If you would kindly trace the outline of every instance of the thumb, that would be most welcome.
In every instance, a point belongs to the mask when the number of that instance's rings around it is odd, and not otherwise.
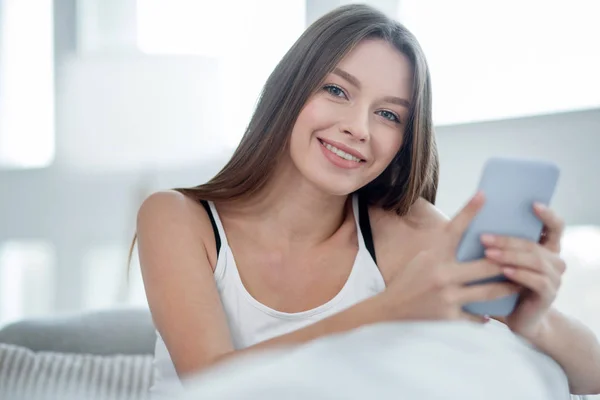
[[[451,239],[452,246],[456,247],[459,243],[465,231],[482,207],[485,201],[485,198],[483,192],[479,191],[468,202],[450,221],[448,225],[448,228]]]

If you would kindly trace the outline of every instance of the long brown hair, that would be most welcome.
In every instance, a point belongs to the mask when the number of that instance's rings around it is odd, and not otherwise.
[[[264,86],[255,110],[239,145],[226,165],[208,182],[195,187],[174,189],[196,200],[223,201],[249,197],[265,186],[275,170],[278,162],[286,150],[292,129],[301,110],[309,98],[318,88],[329,72],[362,40],[374,38],[385,40],[410,59],[413,69],[413,93],[402,146],[390,165],[378,177],[358,191],[368,203],[404,215],[420,196],[435,204],[438,183],[439,163],[432,123],[431,88],[427,63],[421,48],[416,39],[403,25],[370,6],[353,4],[340,7],[326,14],[309,26],[276,66]]]
[[[368,202],[403,215],[420,196],[435,204],[438,180],[438,159],[432,121],[430,77],[425,57],[415,37],[402,25],[370,6],[353,4],[340,7],[321,17],[308,28],[288,51],[271,74],[263,89],[255,111],[237,149],[222,170],[207,183],[191,188],[177,188],[180,192],[197,200],[223,201],[250,196],[265,186],[275,170],[276,164],[286,149],[293,126],[301,110],[309,98],[345,55],[364,39],[377,38],[387,41],[410,59],[413,67],[413,94],[402,147],[392,162],[382,174],[359,191]]]

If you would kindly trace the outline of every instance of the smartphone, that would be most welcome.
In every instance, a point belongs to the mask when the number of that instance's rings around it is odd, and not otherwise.
[[[544,225],[532,210],[535,201],[549,206],[559,178],[559,167],[552,162],[540,160],[496,157],[488,160],[484,167],[478,187],[485,197],[485,202],[482,208],[465,231],[457,249],[456,259],[461,262],[473,261],[485,257],[485,248],[481,241],[481,235],[487,233],[521,238],[538,242]],[[475,315],[506,316],[512,313],[518,301],[518,293],[491,301],[470,303],[463,306],[464,310]],[[471,284],[482,284],[506,281],[504,274],[494,277],[470,283]]]

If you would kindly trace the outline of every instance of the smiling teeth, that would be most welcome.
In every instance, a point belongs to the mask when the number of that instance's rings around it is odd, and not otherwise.
[[[330,151],[342,158],[350,161],[361,162],[361,159],[358,158],[339,149],[327,143],[323,142],[321,143]]]

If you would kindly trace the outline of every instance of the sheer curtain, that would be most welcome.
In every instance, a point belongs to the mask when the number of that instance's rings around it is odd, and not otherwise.
[[[284,53],[305,28],[305,0],[214,1],[184,0],[81,0],[78,55],[64,60],[64,80],[60,92],[61,102],[68,105],[65,126],[60,138],[63,162],[80,169],[106,171],[159,170],[196,167],[200,160],[231,152],[243,133],[267,76]],[[121,150],[117,153],[113,151],[116,146]]]
[[[54,158],[54,73],[52,0],[1,0],[0,5],[0,168],[36,168],[48,166]]]
[[[10,187],[6,185],[11,179],[10,173],[17,173],[41,169],[50,165],[54,159],[54,65],[52,0],[0,0],[0,207],[9,207]],[[52,311],[54,292],[53,280],[55,263],[55,249],[51,242],[39,237],[11,237],[12,230],[19,230],[20,226],[12,226],[5,217],[0,223],[0,325],[5,321],[19,318],[25,315],[44,315]]]
[[[2,0],[0,36],[0,193],[10,189],[8,200],[0,199],[3,215],[11,215],[10,207],[18,207],[13,226],[0,225],[0,325],[17,319],[73,311],[146,304],[135,256],[128,282],[126,260],[138,203],[149,191],[202,181],[215,172],[241,137],[263,84],[273,67],[305,27],[305,0],[260,0],[251,2],[183,0],[79,0],[57,20],[73,25],[60,30],[78,35],[67,39],[78,46],[54,59],[52,0]],[[54,161],[55,146],[57,156],[52,168],[16,176],[5,168],[41,169]],[[54,136],[55,83],[56,87],[56,115],[60,131]],[[39,201],[26,196],[36,191],[47,200]],[[72,2],[58,2],[57,8],[66,7]],[[26,201],[17,200],[20,192]],[[58,79],[54,80],[55,65]]]

